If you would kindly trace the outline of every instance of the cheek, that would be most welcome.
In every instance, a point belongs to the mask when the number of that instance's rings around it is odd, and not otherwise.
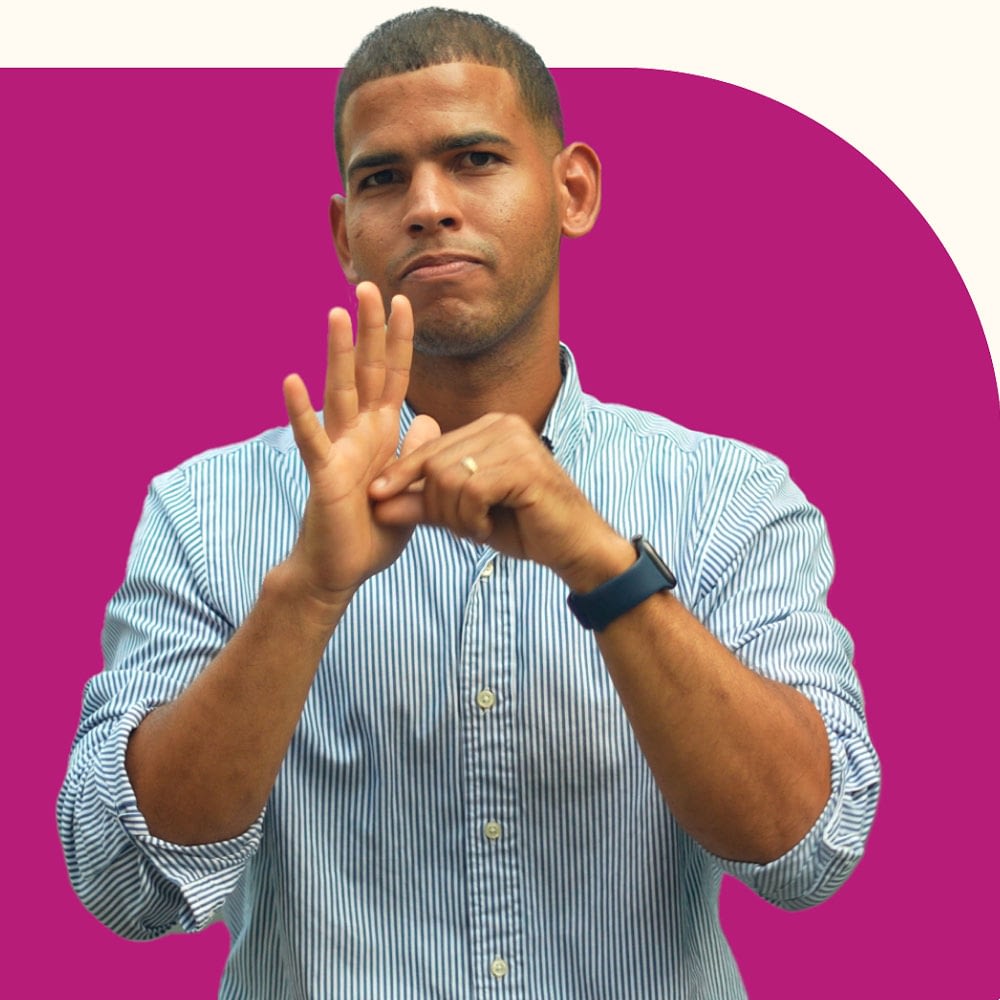
[[[548,246],[558,234],[559,228],[557,210],[550,192],[536,187],[523,190],[499,202],[495,209],[495,216],[509,243],[513,240],[516,246]]]
[[[494,230],[508,237],[516,236],[523,227],[523,218],[520,217],[515,203],[502,201],[493,206],[494,221]]]
[[[547,231],[555,215],[551,189],[544,184],[523,183],[500,192],[494,192],[485,206],[491,227],[507,239],[526,240],[530,242],[541,241],[543,231]]]
[[[379,233],[377,227],[371,225],[369,220],[358,219],[348,227],[347,235],[355,267],[358,271],[371,273],[373,268],[377,267],[380,261],[384,262],[387,244],[384,236]]]

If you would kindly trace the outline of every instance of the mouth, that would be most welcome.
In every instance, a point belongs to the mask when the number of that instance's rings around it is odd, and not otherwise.
[[[439,280],[460,277],[483,265],[483,260],[471,255],[460,253],[441,252],[425,254],[418,256],[405,265],[401,273],[400,280]]]

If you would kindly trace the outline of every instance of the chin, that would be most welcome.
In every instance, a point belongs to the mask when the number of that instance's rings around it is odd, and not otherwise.
[[[416,329],[414,337],[414,350],[423,356],[449,358],[475,358],[487,353],[505,338],[504,333],[493,330],[488,331],[471,329],[467,327],[461,328],[435,326]]]
[[[523,298],[512,295],[511,300],[503,303],[481,303],[476,307],[457,299],[440,300],[415,313],[414,348],[417,353],[429,357],[460,359],[476,359],[495,352],[500,347],[531,336],[531,331],[538,328],[540,316],[540,302],[524,303]]]
[[[414,336],[414,350],[426,356],[449,358],[474,358],[488,352],[506,338],[508,332],[502,322],[497,322],[496,318],[479,315],[471,315],[471,311],[437,309],[416,317]]]

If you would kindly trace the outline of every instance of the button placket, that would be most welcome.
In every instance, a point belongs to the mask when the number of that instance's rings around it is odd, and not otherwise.
[[[507,826],[513,821],[517,775],[513,754],[515,703],[509,683],[514,669],[513,612],[508,576],[495,552],[479,563],[472,579],[462,638],[463,728],[468,815],[472,821],[467,842],[471,924],[478,994],[505,979],[504,993],[510,990],[509,968],[516,942],[520,939],[521,910],[515,839],[511,839]]]

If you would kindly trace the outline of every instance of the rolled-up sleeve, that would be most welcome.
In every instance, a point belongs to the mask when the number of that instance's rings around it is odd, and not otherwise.
[[[249,830],[231,841],[197,846],[175,845],[152,836],[140,811],[124,763],[129,736],[151,710],[174,699],[227,642],[235,628],[211,602],[198,517],[181,470],[153,481],[131,551],[124,583],[109,604],[103,636],[106,669],[88,682],[84,694],[81,721],[57,804],[57,819],[71,883],[84,905],[109,928],[127,938],[149,939],[176,929],[195,931],[209,923],[232,891],[260,843],[263,813]]]
[[[846,630],[827,610],[827,596],[833,575],[833,562],[825,521],[791,481],[782,462],[758,455],[749,475],[737,480],[730,497],[715,496],[717,516],[704,538],[695,613],[749,668],[798,690],[815,705],[824,722],[830,747],[831,794],[820,816],[802,840],[782,856],[764,865],[716,859],[720,866],[773,904],[788,909],[801,909],[820,903],[838,889],[861,859],[874,818],[881,779],[879,762],[868,733],[860,684],[853,665],[854,646]]]

